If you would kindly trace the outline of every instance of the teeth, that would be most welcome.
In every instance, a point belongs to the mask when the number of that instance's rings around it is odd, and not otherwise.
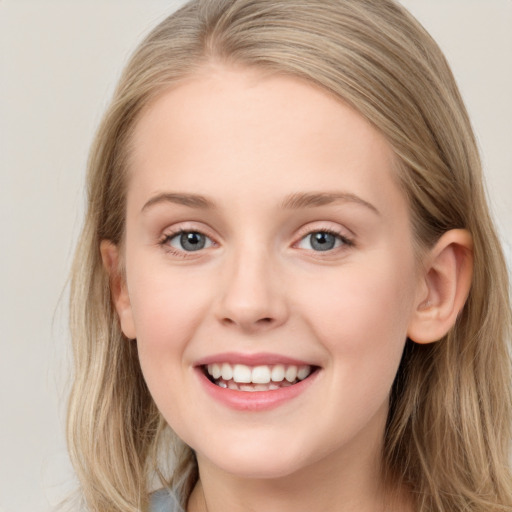
[[[221,370],[222,378],[226,381],[228,381],[232,379],[233,377],[233,370],[230,364],[224,363],[222,366],[222,372]]]
[[[285,377],[288,382],[293,382],[296,380],[297,376],[297,367],[295,366],[289,366],[286,370]]]
[[[211,364],[213,365],[208,365],[208,372],[214,379],[218,379],[221,375],[221,369],[220,365],[216,364]]]
[[[231,380],[227,383],[227,387],[230,389],[235,390],[239,390],[238,384],[236,383],[232,380]]]
[[[270,386],[269,386],[265,384],[256,384],[252,386],[251,386],[254,390],[255,391],[266,391],[270,390]],[[279,388],[279,386],[275,386],[277,387],[278,390]]]
[[[266,384],[270,382],[271,378],[271,369],[267,366],[258,366],[253,368],[252,373],[252,382],[256,384]]]
[[[284,380],[285,376],[285,368],[283,365],[279,364],[279,365],[274,366],[271,373],[271,377],[273,382],[280,382]]]
[[[238,383],[252,383],[252,371],[250,367],[238,364],[233,367],[233,380]]]
[[[239,389],[249,391],[247,386],[239,386],[236,384],[248,384],[252,391],[258,388],[251,384],[264,385],[264,390],[277,388],[294,383],[298,380],[303,380],[309,376],[312,370],[312,366],[306,365],[301,366],[280,364],[274,365],[261,365],[253,367],[241,364],[232,365],[228,363],[215,363],[207,365],[207,373],[217,381],[223,379],[216,384],[224,383],[222,387],[227,387],[231,389]],[[279,387],[271,383],[280,383]],[[233,382],[236,387],[230,386]]]
[[[239,385],[239,390],[249,392],[256,392],[256,390],[252,385],[246,384],[243,384]]]
[[[297,373],[297,377],[299,380],[303,380],[310,374],[311,370],[312,369],[308,366],[302,366],[298,369]]]

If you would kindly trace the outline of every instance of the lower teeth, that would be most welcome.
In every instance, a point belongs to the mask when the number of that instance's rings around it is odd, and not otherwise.
[[[250,392],[257,392],[277,390],[284,387],[288,387],[300,381],[296,380],[291,383],[286,380],[278,383],[272,382],[268,384],[251,384],[237,383],[233,380],[225,381],[220,379],[213,382],[217,385],[222,388],[227,388],[233,390],[243,391]]]

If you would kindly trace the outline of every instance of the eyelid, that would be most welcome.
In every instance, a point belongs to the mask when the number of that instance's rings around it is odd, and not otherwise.
[[[212,230],[201,222],[185,221],[165,228],[158,240],[158,244],[166,250],[176,256],[187,258],[199,257],[208,249],[219,246],[218,237],[212,234]],[[308,223],[299,229],[294,239],[292,247],[296,248],[301,241],[309,235],[320,232],[329,233],[340,238],[343,243],[341,246],[323,252],[310,249],[302,249],[305,251],[314,252],[317,257],[326,257],[341,250],[342,251],[355,246],[355,234],[350,230],[335,223],[327,221],[317,221]],[[187,251],[178,249],[168,244],[168,241],[183,232],[195,232],[203,235],[211,241],[211,246],[195,251]]]
[[[165,241],[167,243],[173,248],[182,251],[179,248],[172,244],[172,241],[179,239],[185,234],[195,234],[199,235],[205,239],[205,247],[196,250],[198,251],[208,248],[216,244],[208,235],[207,235],[198,231],[186,230],[181,230],[174,234],[166,236]],[[190,252],[195,252],[197,251],[192,251],[184,250],[183,252],[189,253]]]
[[[219,245],[216,239],[216,237],[211,234],[211,230],[204,225],[198,226],[197,223],[187,221],[165,228],[158,240],[158,245],[171,255],[183,258],[196,258],[202,255],[206,250]],[[196,251],[188,251],[180,249],[170,245],[169,241],[183,233],[197,233],[203,235],[211,241],[211,245]]]
[[[159,238],[159,241],[169,238],[183,232],[196,232],[204,235],[211,239],[217,243],[216,238],[217,238],[209,227],[201,222],[188,221],[184,221],[169,226],[163,229]]]
[[[296,236],[296,240],[292,245],[292,247],[300,249],[298,246],[306,237],[318,232],[328,233],[339,238],[342,242],[341,246],[335,247],[325,251],[316,251],[312,249],[301,249],[309,253],[314,253],[315,257],[324,258],[331,256],[339,251],[343,251],[355,246],[355,236],[353,232],[336,224],[319,222],[317,223],[310,223],[300,228]]]
[[[330,222],[316,222],[312,223],[309,223],[301,227],[298,232],[296,236],[297,242],[293,243],[295,244],[306,236],[313,233],[319,232],[323,232],[330,233],[336,235],[349,242],[354,244],[355,235],[352,231],[347,228],[341,226],[337,224]]]

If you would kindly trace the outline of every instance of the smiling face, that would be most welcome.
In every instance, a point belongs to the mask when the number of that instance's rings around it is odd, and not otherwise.
[[[348,467],[376,462],[383,436],[390,388],[397,370],[412,315],[418,301],[418,278],[407,203],[396,182],[393,153],[383,137],[355,111],[302,80],[247,70],[209,69],[157,98],[136,125],[128,183],[126,231],[123,257],[127,279],[115,299],[124,334],[136,339],[143,373],[157,406],[176,433],[196,451],[200,464],[242,476],[271,477],[284,476],[328,460]]]

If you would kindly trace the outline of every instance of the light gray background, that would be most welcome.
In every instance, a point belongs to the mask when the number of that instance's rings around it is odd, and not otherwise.
[[[69,359],[67,324],[66,280],[83,210],[83,179],[89,144],[122,67],[132,49],[147,31],[183,2],[167,0],[80,1],[68,0],[0,0],[0,254],[0,512],[44,512],[75,485],[67,458],[64,439],[64,421]],[[512,234],[512,0],[402,0],[441,44],[451,64],[469,109],[482,152],[493,209],[510,261]]]

